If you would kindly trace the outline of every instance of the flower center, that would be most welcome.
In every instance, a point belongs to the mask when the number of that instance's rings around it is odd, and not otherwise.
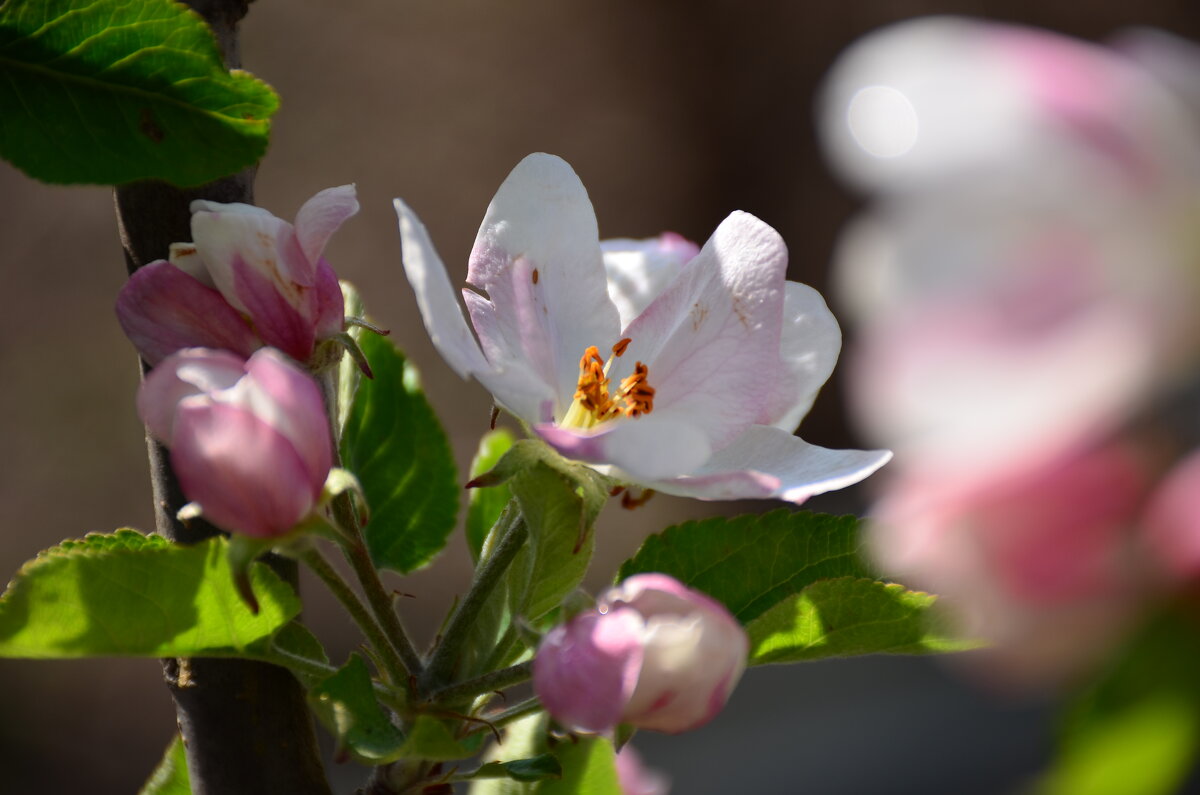
[[[561,427],[587,429],[621,415],[631,418],[636,418],[652,411],[655,391],[648,383],[648,367],[640,361],[636,363],[634,373],[623,379],[615,393],[610,395],[607,373],[614,358],[621,357],[632,340],[625,337],[612,347],[612,354],[606,363],[602,358],[596,345],[588,347],[580,359],[580,374],[573,402],[560,424]]]

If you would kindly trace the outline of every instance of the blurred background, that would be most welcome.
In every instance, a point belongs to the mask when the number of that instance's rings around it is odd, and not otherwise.
[[[1039,26],[1093,41],[1130,25],[1148,25],[1200,40],[1200,12],[1190,0],[987,2],[856,0],[834,4],[709,1],[528,2],[356,0],[302,3],[256,0],[242,28],[243,65],[278,89],[283,101],[257,181],[257,203],[286,218],[322,187],[356,182],[363,211],[334,238],[326,255],[340,275],[358,284],[376,318],[420,367],[427,393],[448,429],[463,472],[488,421],[489,398],[481,387],[459,381],[428,343],[402,271],[391,198],[400,195],[420,214],[451,271],[463,267],[490,196],[514,164],[531,151],[555,152],[572,164],[591,194],[603,237],[649,237],[669,229],[699,242],[734,208],[751,211],[778,229],[790,248],[789,278],[826,290],[838,231],[863,202],[838,184],[820,155],[814,112],[818,82],[846,45],[878,26],[925,14],[953,13]],[[0,453],[7,461],[0,487],[0,578],[61,538],[126,526],[149,530],[152,524],[143,432],[133,410],[137,358],[117,327],[111,306],[125,275],[109,189],[42,186],[0,162],[0,254],[9,304],[0,316]],[[638,736],[645,761],[672,777],[676,793],[998,793],[1019,791],[1051,756],[1054,698],[1045,692],[969,684],[932,659],[876,658],[750,671],[719,721],[684,737]],[[156,660],[25,663],[4,660],[0,670],[0,792],[134,793],[157,761],[173,730],[174,711]],[[632,514],[610,505],[602,519],[590,586],[601,585],[650,531],[714,511],[761,510],[771,505],[706,505],[660,496]],[[414,595],[405,617],[418,637],[428,639],[451,599],[470,579],[464,545],[457,537],[435,567],[396,584]],[[830,447],[863,446],[843,412],[842,385],[837,372],[801,428],[805,440]],[[307,616],[334,656],[355,644],[352,629],[314,587]],[[866,493],[844,492],[812,499],[807,507],[828,512],[863,511]],[[351,792],[363,775],[347,765],[333,771],[341,792]]]

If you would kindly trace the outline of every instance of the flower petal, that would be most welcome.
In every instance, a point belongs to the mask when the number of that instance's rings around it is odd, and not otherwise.
[[[277,536],[290,531],[312,509],[313,501],[307,490],[296,485],[308,481],[309,474],[295,449],[285,437],[249,411],[230,405],[212,402],[198,396],[186,399],[181,403],[170,443],[172,464],[185,494],[200,505],[204,516],[222,529],[259,537]]]
[[[699,253],[699,246],[675,233],[667,232],[658,237],[644,240],[624,239],[605,240],[600,243],[606,270],[609,296],[617,307],[623,328],[629,325],[677,276],[681,268]]]
[[[892,456],[891,451],[833,450],[809,444],[785,431],[771,426],[753,425],[731,444],[713,454],[704,465],[688,476],[649,484],[655,489],[666,493],[702,499],[728,499],[774,497],[800,504],[811,496],[851,485],[864,479],[885,464]]]
[[[785,292],[781,338],[779,380],[757,420],[757,424],[772,425],[789,432],[793,431],[810,409],[819,390],[832,373],[841,349],[841,330],[821,295],[809,286],[790,281],[785,283]]]
[[[463,378],[491,369],[463,316],[444,266],[431,241],[425,227],[411,209],[398,197],[393,204],[398,217],[402,248],[402,261],[408,279],[414,291],[424,324],[435,347],[452,369]]]
[[[327,339],[341,332],[345,324],[345,310],[344,297],[336,274],[328,262],[322,258],[318,263],[316,280],[317,311],[314,332],[318,340]]]
[[[605,614],[593,613],[582,614],[549,632],[542,641],[534,661],[534,688],[544,707],[558,721],[576,731],[603,732],[615,727],[636,684],[642,660],[642,619],[634,609],[622,608]]]
[[[534,429],[543,439],[565,456],[590,463],[615,465],[641,483],[694,470],[708,459],[711,451],[707,436],[702,429],[677,420],[644,416],[634,420],[618,420],[601,426],[601,430],[589,433],[562,428],[548,424],[535,425]]]
[[[147,375],[137,394],[137,412],[153,436],[164,443],[170,443],[177,406],[183,398],[233,386],[245,373],[245,361],[229,351],[201,349],[184,349],[165,359]]]
[[[315,325],[306,318],[298,308],[290,302],[280,288],[280,284],[235,253],[231,268],[233,288],[246,312],[250,315],[256,330],[264,342],[281,350],[301,362],[307,361],[312,354],[315,340]],[[311,291],[307,295],[315,299]]]
[[[680,275],[623,333],[633,340],[622,357],[614,363],[610,377],[616,380],[628,374],[638,360],[649,364],[648,382],[656,391],[654,409],[656,416],[677,418],[706,430],[713,448],[721,447],[742,432],[758,416],[777,383],[780,355],[780,335],[787,256],[784,242],[772,228],[748,213],[735,212],[722,222],[696,258],[681,270]]]
[[[217,291],[205,286],[168,262],[159,260],[146,265],[133,274],[117,296],[116,311],[121,328],[152,367],[181,348],[202,347],[231,350],[246,358],[262,344],[239,313]]]
[[[554,387],[559,410],[563,412],[572,400],[578,377],[578,362],[588,345],[603,349],[618,342],[620,317],[608,295],[595,215],[586,192],[573,170],[562,159],[546,154],[532,154],[519,163],[498,190],[483,221],[470,258],[468,283],[486,294],[488,300],[472,302],[468,308],[489,358],[523,362]]]
[[[351,184],[322,190],[307,201],[298,211],[295,222],[295,234],[300,247],[308,261],[315,265],[320,260],[328,240],[346,220],[356,214],[359,210],[355,186]]]
[[[268,213],[230,212],[226,210],[210,211],[201,209],[193,214],[191,223],[194,245],[202,258],[217,288],[238,308],[248,311],[235,287],[232,272],[234,262],[239,260],[246,263],[279,289],[294,306],[300,307],[306,304],[301,288],[314,286],[317,265],[308,261],[301,250],[291,224]]]

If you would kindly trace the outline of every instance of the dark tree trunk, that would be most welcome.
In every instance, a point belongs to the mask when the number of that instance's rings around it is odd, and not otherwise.
[[[303,690],[287,669],[245,660],[195,658],[188,660],[164,660],[164,673],[176,704],[178,724],[185,743],[193,795],[261,795],[276,792],[292,795],[330,795]],[[115,196],[121,239],[130,273],[148,262],[168,256],[169,243],[191,240],[189,203],[197,197],[222,202],[253,202],[253,168],[199,188],[182,190],[161,182],[146,181],[118,187]],[[201,520],[184,527],[175,517],[185,501],[162,445],[148,441],[157,531],[173,540],[190,544],[219,532]],[[246,12],[246,0],[194,0],[189,4],[205,17],[216,33],[228,66],[239,66],[236,26]],[[285,579],[296,585],[296,564],[276,559],[270,562]]]

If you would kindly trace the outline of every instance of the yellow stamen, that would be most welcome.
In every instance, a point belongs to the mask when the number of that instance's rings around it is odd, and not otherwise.
[[[580,360],[580,373],[573,403],[559,425],[566,427],[588,429],[621,415],[631,418],[636,418],[652,411],[655,391],[648,383],[648,367],[642,362],[637,362],[633,374],[623,379],[614,395],[610,395],[608,371],[614,358],[622,356],[632,340],[625,337],[612,347],[613,356],[606,362],[601,359],[598,348],[594,346],[587,348]]]

